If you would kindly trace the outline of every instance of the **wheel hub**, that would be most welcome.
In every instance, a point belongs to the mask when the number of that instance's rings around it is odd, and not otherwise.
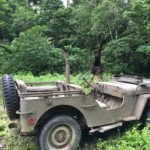
[[[52,147],[58,148],[62,148],[67,146],[70,142],[72,138],[72,131],[70,127],[68,126],[59,126],[55,127],[49,135],[49,142],[54,146]]]
[[[61,130],[63,131],[58,131],[55,136],[56,141],[60,142],[64,142],[66,137],[66,135],[65,131]]]

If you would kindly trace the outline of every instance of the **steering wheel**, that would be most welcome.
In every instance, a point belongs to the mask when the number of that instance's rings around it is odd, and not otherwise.
[[[80,86],[84,84],[85,83],[86,83],[90,86],[91,86],[91,82],[93,79],[94,75],[89,72],[84,73],[86,74],[81,74],[78,79],[80,80],[84,80],[83,81],[80,85]]]

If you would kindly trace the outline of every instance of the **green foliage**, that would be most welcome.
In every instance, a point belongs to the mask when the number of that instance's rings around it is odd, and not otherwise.
[[[74,28],[73,27],[70,21],[70,19],[72,15],[72,9],[68,8],[64,9],[59,9],[55,12],[54,12],[53,16],[53,20],[52,18],[49,22],[47,22],[48,31],[47,29],[47,36],[48,34],[51,39],[52,37],[52,40],[55,46],[59,48],[62,48],[63,50],[64,46],[66,46],[70,44],[70,40],[69,39],[72,33]]]
[[[92,23],[93,21],[92,32],[93,34],[98,35],[99,33],[103,33],[105,37],[106,38],[111,39],[115,39],[118,35],[118,24],[120,28],[122,26],[121,21],[122,21],[121,8],[116,5],[118,4],[108,0],[103,0],[97,7],[92,14]]]
[[[138,37],[130,36],[129,37],[119,38],[121,39],[114,40],[108,43],[105,47],[103,51],[103,60],[107,69],[108,70],[113,73],[117,73],[122,72],[128,74],[133,74],[136,72],[137,74],[141,74],[149,76],[149,72],[145,72],[149,70],[149,63],[150,47],[145,45],[142,46],[143,43],[144,45],[144,41]]]
[[[150,19],[148,14],[150,13],[149,4],[147,0],[141,1],[143,0],[133,0],[130,5],[130,9],[126,9],[123,13],[123,18],[125,18],[128,23],[128,27],[124,30],[123,37],[111,41],[107,44],[106,45],[103,51],[103,62],[104,62],[107,69],[112,72],[115,73],[123,72],[127,74],[134,74],[145,75],[149,76],[150,64],[149,58],[150,54],[149,40],[149,29]]]
[[[28,150],[26,149],[31,150],[38,150],[38,148],[37,143],[33,142],[36,140],[35,137],[26,137],[18,136],[16,137],[5,137],[5,141],[7,142],[7,145],[4,146],[4,150]]]
[[[52,74],[41,75],[37,77],[33,76],[33,74],[31,73],[26,74],[28,73],[26,73],[20,72],[17,74],[13,75],[14,79],[20,79],[26,82],[39,82],[37,81],[44,82],[50,82],[60,80],[65,80],[64,75],[60,75],[56,73],[52,75]]]
[[[69,58],[71,69],[72,74],[75,70],[76,72],[76,73],[85,71],[86,70],[88,71],[90,67],[91,57],[88,56],[90,55],[88,50],[86,49],[81,49],[77,47],[67,46],[65,46],[65,51],[67,51],[67,52],[70,56]]]
[[[72,23],[73,24],[75,29],[74,32],[75,35],[73,37],[73,35],[71,36],[72,42],[72,44],[78,46],[76,47],[85,48],[92,51],[94,49],[97,47],[97,39],[91,34],[91,30],[92,24],[91,19],[92,15],[91,17],[92,8],[87,4],[81,4],[81,5],[74,9],[73,8],[73,12],[72,12],[74,17],[71,19]]]
[[[6,113],[1,107],[1,104],[0,107],[0,114],[1,112],[0,121],[0,145],[3,150],[28,150],[26,149],[33,150],[38,150],[37,145],[34,141],[35,141],[35,137],[31,137],[19,136],[21,135],[14,137],[10,137],[7,130],[7,122],[8,124]]]
[[[98,150],[102,150],[100,149],[107,150],[117,150],[115,149],[120,150],[149,150],[150,146],[149,139],[150,141],[150,126],[148,126],[141,130],[139,130],[137,126],[134,126],[133,128],[126,132],[122,135],[118,137],[117,138],[118,134],[117,136],[113,136],[106,140],[100,140],[97,144]]]
[[[6,68],[10,68],[9,64],[10,65],[9,55],[10,57],[11,53],[11,52],[9,48],[9,45],[6,41],[5,43],[3,42],[4,43],[0,42],[0,59],[1,57],[0,62],[0,73],[6,72],[4,71],[8,69]]]
[[[35,26],[37,22],[37,19],[38,15],[32,10],[22,6],[17,6],[16,11],[15,9],[15,13],[13,13],[12,18],[13,21],[12,22],[11,30],[13,34],[14,32],[14,37],[19,36],[20,32],[23,32],[27,30],[33,26]]]
[[[53,16],[56,11],[57,13],[57,9],[58,11],[59,9],[64,7],[62,1],[60,0],[43,0],[40,5],[41,6],[41,10],[39,19],[39,23],[42,24],[47,24],[52,18],[53,20]]]
[[[11,71],[15,72],[23,70],[31,72],[35,75],[37,75],[41,72],[44,72],[48,70],[52,72],[54,72],[52,71],[58,72],[62,71],[62,68],[61,68],[63,64],[61,57],[61,50],[59,49],[54,48],[51,44],[47,39],[47,38],[43,36],[43,31],[46,28],[38,26],[34,26],[34,27],[30,29],[26,32],[21,33],[19,37],[19,38],[13,40],[10,46],[10,47],[14,54],[13,56],[10,56],[12,68],[11,67]],[[56,66],[60,66],[58,67],[56,69]]]
[[[1,115],[0,120],[0,137],[4,137],[7,133],[6,125],[7,123],[6,119],[6,115],[3,109],[3,113],[2,110],[1,106],[2,107],[0,104],[0,111]]]
[[[131,39],[118,39],[119,40],[114,40],[106,45],[105,49],[103,51],[103,60],[107,69],[108,70],[113,73],[120,73],[121,71],[126,72],[128,71],[128,69],[129,55],[131,50],[128,43],[129,42],[127,41]]]
[[[9,39],[8,40],[11,38],[10,31],[11,24],[12,18],[12,7],[11,7],[9,2],[8,4],[6,0],[0,0],[0,41],[3,40]]]
[[[65,62],[62,54],[65,50],[69,54],[69,58],[71,67],[71,72],[75,73],[88,70],[94,61],[92,61],[94,55],[97,49],[101,50],[99,54],[102,58],[105,70],[107,72],[117,73],[122,72],[129,74],[138,74],[143,76],[149,76],[150,64],[149,58],[150,52],[150,35],[149,37],[150,29],[150,4],[148,0],[133,0],[127,1],[121,0],[100,0],[102,1],[94,0],[73,0],[73,3],[66,8],[63,4],[61,0],[39,0],[41,1],[33,0],[26,1],[14,0],[0,0],[0,73],[9,73],[21,71],[27,72],[31,72],[35,75],[43,74],[46,72],[57,73],[63,73],[65,68]]]
[[[130,25],[132,26],[131,29],[135,30],[136,33],[141,35],[142,36],[149,38],[149,35],[148,37],[150,30],[150,21],[149,23],[150,19],[150,4],[148,0],[133,0],[131,4],[131,9],[127,11],[126,10],[124,14],[129,20],[130,18]]]

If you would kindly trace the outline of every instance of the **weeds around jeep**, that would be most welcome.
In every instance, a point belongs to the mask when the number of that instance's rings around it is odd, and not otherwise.
[[[15,80],[9,75],[5,75],[2,79],[2,90],[4,101],[9,119],[11,120],[10,124],[8,125],[10,132],[18,132],[23,134],[36,133],[38,134],[39,145],[41,150],[72,150],[76,149],[79,145],[82,132],[82,129],[87,128],[92,128],[89,132],[91,134],[95,132],[103,133],[104,132],[123,125],[124,122],[139,120],[143,118],[146,123],[150,117],[150,80],[145,80],[141,78],[137,77],[129,76],[113,76],[112,80],[108,82],[100,82],[91,84],[91,91],[89,94],[85,94],[80,86],[72,84],[67,84],[61,81],[57,81],[52,83],[48,82],[25,83],[21,80]]]

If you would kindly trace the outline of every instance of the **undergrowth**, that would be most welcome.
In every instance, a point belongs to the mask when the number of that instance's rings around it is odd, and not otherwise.
[[[139,129],[139,124],[135,124],[135,125],[122,134],[119,130],[119,133],[114,135],[113,135],[108,138],[104,140],[105,139],[99,139],[97,143],[97,149],[100,150],[150,150],[150,125],[148,125],[144,128],[143,129]]]

